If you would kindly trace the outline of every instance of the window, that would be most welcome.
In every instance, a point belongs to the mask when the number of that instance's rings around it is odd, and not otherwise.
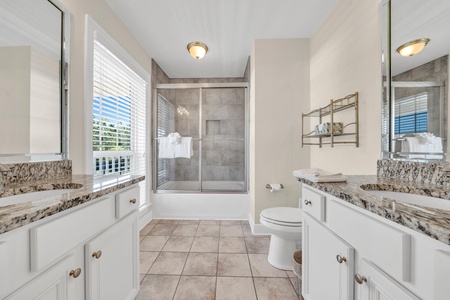
[[[422,132],[428,132],[428,127],[427,92],[422,93],[400,99],[396,101],[395,106],[395,134],[417,133]]]
[[[109,36],[89,18],[89,27],[87,33],[91,44],[87,44],[92,57],[88,64],[92,66],[92,71],[86,79],[88,86],[92,86],[92,91],[90,95],[90,107],[87,111],[90,115],[90,123],[88,129],[87,136],[92,137],[87,156],[88,160],[87,167],[91,169],[94,176],[119,175],[123,176],[134,175],[148,175],[147,168],[146,110],[147,88],[146,73]],[[140,183],[141,193],[141,205],[148,203],[147,196],[146,180]]]

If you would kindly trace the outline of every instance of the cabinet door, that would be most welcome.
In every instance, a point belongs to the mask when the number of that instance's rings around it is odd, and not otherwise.
[[[85,245],[86,273],[86,296],[88,300],[134,299],[139,289],[138,240],[137,217],[137,212],[135,212],[120,221]]]
[[[303,295],[306,300],[319,300],[332,299],[349,300],[353,299],[353,281],[354,259],[354,249],[344,241],[337,236],[326,227],[314,219],[309,214],[305,213],[303,223],[303,260],[302,264],[303,282]]]
[[[69,300],[76,299],[76,280],[83,280],[82,276],[78,278],[81,267],[76,269],[74,256],[71,255],[30,282],[9,296],[4,299],[7,300],[26,300]]]
[[[370,262],[364,259],[361,259],[359,267],[359,271],[355,275],[355,280],[358,284],[356,289],[357,299],[362,300],[421,300],[406,289],[376,266]]]

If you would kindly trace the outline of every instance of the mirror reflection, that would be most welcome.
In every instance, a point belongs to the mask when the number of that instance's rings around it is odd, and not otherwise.
[[[439,160],[447,158],[448,124],[448,57],[450,50],[450,1],[444,0],[391,0],[391,49],[390,53],[391,71],[391,77],[389,109],[385,109],[383,113],[387,120],[390,142],[388,148],[392,158]]]
[[[61,10],[47,0],[1,0],[0,5],[0,147],[0,155],[26,154],[33,153],[61,153],[61,113],[61,63],[62,59],[62,34],[63,14]]]

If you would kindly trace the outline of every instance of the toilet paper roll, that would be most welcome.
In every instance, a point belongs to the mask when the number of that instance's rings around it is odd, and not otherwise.
[[[270,192],[279,191],[284,187],[280,184],[276,183],[271,183],[273,184],[269,184],[269,188]]]

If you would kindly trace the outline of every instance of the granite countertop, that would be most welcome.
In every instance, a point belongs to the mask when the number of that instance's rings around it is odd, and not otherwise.
[[[416,194],[434,197],[442,198],[442,201],[450,201],[450,190],[431,184],[426,184],[399,179],[383,177],[358,175],[347,176],[347,182],[339,183],[317,183],[301,178],[297,179],[303,183],[323,191],[354,205],[369,211],[382,217],[438,240],[446,244],[450,245],[450,211],[409,204],[405,204],[388,198],[372,195],[364,190],[384,190]]]
[[[95,178],[91,175],[69,175],[58,179],[50,179],[25,183],[9,184],[0,190],[0,234],[4,233],[47,217],[98,198],[108,194],[127,187],[144,180],[146,176],[107,176],[99,178]],[[41,200],[21,203],[12,205],[2,206],[1,202],[4,197],[38,191],[54,190],[55,189],[77,189],[74,191],[57,196],[48,197]]]

